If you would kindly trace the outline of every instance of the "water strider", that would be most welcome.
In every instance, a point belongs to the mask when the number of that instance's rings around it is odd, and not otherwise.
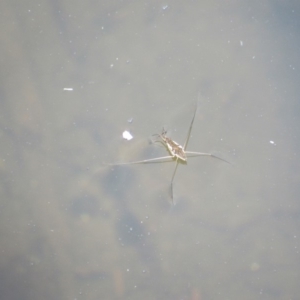
[[[163,129],[161,134],[155,134],[152,136],[156,136],[161,139],[155,142],[160,142],[166,147],[170,154],[170,155],[166,156],[149,159],[142,160],[130,162],[120,163],[109,163],[108,165],[114,166],[119,165],[141,164],[145,163],[149,163],[172,158],[176,164],[172,176],[170,186],[170,194],[173,204],[173,183],[175,175],[177,170],[178,164],[180,161],[186,163],[187,161],[187,157],[198,156],[209,156],[223,161],[230,164],[228,161],[212,154],[213,153],[207,153],[190,151],[186,151],[186,149],[190,136],[193,125],[197,110],[198,102],[197,102],[192,120],[191,121],[187,136],[184,145],[182,146],[167,136],[167,130]]]

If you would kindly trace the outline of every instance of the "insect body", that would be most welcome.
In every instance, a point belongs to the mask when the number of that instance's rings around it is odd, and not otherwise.
[[[173,157],[175,157],[185,162],[187,161],[187,157],[185,152],[182,146],[168,137],[166,135],[167,132],[164,128],[161,134],[154,134],[161,138],[162,142],[167,148],[172,156]]]

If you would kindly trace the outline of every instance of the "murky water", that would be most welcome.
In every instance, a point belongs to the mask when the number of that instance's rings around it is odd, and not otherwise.
[[[1,224],[0,291],[4,299],[297,299],[299,292],[299,160],[297,150],[299,146],[298,96],[299,42],[298,35],[299,6],[297,2],[281,3],[244,3],[212,1],[203,2],[119,1],[98,2],[88,1],[2,1],[1,8],[1,132],[0,168],[1,174],[0,220]],[[180,164],[174,182],[175,207],[171,203],[168,191],[175,162],[142,165],[108,166],[102,163],[138,160],[168,155],[165,148],[151,141],[151,136],[165,128],[175,141],[184,144],[196,101],[198,109],[188,147],[189,151],[212,152],[232,162],[232,166],[206,157],[191,158],[186,165]],[[129,130],[134,138],[128,142],[121,137],[124,130]]]

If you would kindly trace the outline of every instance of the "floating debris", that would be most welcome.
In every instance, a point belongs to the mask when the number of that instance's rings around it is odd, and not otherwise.
[[[133,137],[129,131],[124,131],[122,135],[124,139],[128,140],[128,141],[132,139],[133,139]]]

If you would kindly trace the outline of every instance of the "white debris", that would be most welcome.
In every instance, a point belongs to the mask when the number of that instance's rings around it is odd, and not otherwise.
[[[122,135],[124,139],[128,140],[128,141],[132,139],[133,137],[129,131],[124,131]]]
[[[276,146],[276,143],[275,142],[271,140],[270,143],[271,144]]]
[[[62,90],[67,91],[73,91],[73,88],[65,88]]]

